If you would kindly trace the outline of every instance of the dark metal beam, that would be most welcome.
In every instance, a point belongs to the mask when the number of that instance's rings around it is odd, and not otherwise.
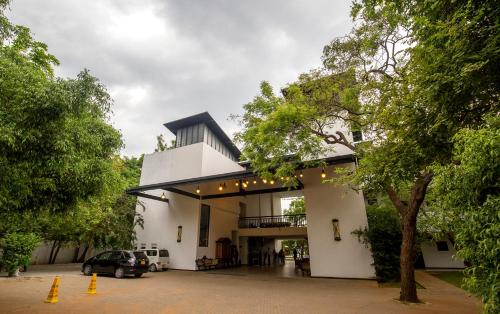
[[[134,195],[138,197],[146,198],[155,200],[164,202],[169,203],[169,201],[168,199],[164,199],[160,197],[144,193],[138,192],[134,192],[132,193],[127,193],[133,195]]]
[[[164,190],[175,193],[179,194],[196,199],[200,199],[200,195],[199,195],[182,190],[175,188],[165,188]]]
[[[292,188],[284,187],[267,189],[259,190],[253,190],[249,191],[243,190],[244,191],[235,192],[220,194],[206,195],[201,197],[202,200],[209,199],[225,198],[230,197],[234,197],[259,194],[264,194],[280,192],[288,191],[301,190],[303,189],[303,185],[302,187],[298,186],[299,187],[290,187]]]

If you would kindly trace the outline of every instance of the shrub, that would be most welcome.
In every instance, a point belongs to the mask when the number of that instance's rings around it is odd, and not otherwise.
[[[401,237],[401,228],[399,218],[394,208],[382,205],[367,206],[368,228],[360,229],[352,232],[357,235],[362,243],[369,244],[372,253],[377,278],[378,282],[395,281],[400,279],[400,259]]]
[[[33,250],[39,243],[41,239],[36,235],[32,233],[23,234],[21,233],[9,233],[4,236],[0,243],[0,247],[4,250],[0,260],[0,264],[6,269],[10,276],[14,276],[17,275],[18,269],[22,266],[27,266],[30,262]]]

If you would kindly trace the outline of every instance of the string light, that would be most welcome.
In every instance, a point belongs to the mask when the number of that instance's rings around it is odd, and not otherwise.
[[[200,194],[200,190],[199,186],[197,186],[196,191],[197,194]]]
[[[322,169],[321,178],[326,178],[326,174],[324,169]]]

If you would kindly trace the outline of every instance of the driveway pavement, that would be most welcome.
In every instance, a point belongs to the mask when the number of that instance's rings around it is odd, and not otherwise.
[[[149,273],[141,278],[116,279],[100,275],[97,280],[97,295],[87,295],[86,291],[91,278],[79,274],[79,264],[66,265],[34,266],[21,278],[0,278],[0,312],[5,313],[455,313],[480,313],[480,302],[464,291],[422,272],[417,273],[417,281],[428,289],[419,289],[419,296],[426,303],[406,305],[394,300],[399,295],[399,288],[379,288],[376,282],[365,280],[350,280],[297,277],[278,277],[270,275],[266,276],[249,271],[209,271],[205,272],[175,271],[171,270],[159,273]],[[59,304],[47,304],[43,303],[48,293],[55,274],[61,275],[61,283],[59,291]]]

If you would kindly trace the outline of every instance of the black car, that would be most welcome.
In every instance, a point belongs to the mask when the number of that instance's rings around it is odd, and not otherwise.
[[[107,251],[90,258],[82,264],[82,270],[83,274],[89,276],[93,273],[106,274],[111,274],[120,279],[126,275],[133,275],[136,277],[141,277],[144,273],[148,272],[149,261],[144,252],[138,251],[116,250],[118,251]]]

